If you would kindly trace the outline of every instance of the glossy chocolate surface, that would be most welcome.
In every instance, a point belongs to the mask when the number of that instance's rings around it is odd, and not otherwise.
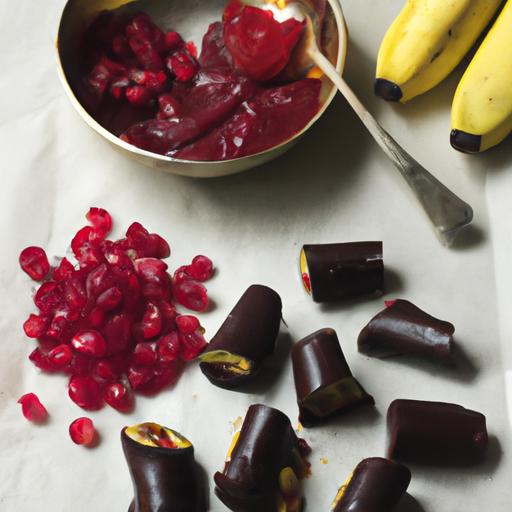
[[[134,499],[128,512],[206,512],[206,503],[204,490],[201,485],[201,480],[195,460],[193,447],[176,449],[146,446],[128,437],[123,429],[121,436],[122,445],[134,487]]]
[[[279,473],[286,467],[291,467],[299,476],[302,470],[296,465],[300,463],[299,448],[299,441],[291,425],[289,418],[279,410],[262,405],[252,405],[248,410],[238,440],[222,473],[217,472],[214,477],[216,485],[216,494],[227,507],[237,512],[254,511],[272,512],[276,510],[279,487]]]
[[[344,356],[336,332],[332,329],[326,328],[313,333],[295,344],[292,349],[292,359],[294,378],[298,403],[300,412],[300,420],[304,426],[312,426],[320,420],[358,404],[374,404],[373,398],[365,392],[358,382],[354,379]],[[333,409],[332,404],[321,404],[321,392],[327,387],[341,383],[340,389],[343,390],[343,382],[347,383],[354,389],[355,393],[348,393],[338,406]],[[312,400],[316,406],[314,412],[308,405]]]
[[[481,413],[466,409],[459,405],[449,403],[408,400],[395,400],[389,407],[387,416],[388,434],[388,457],[399,460],[430,464],[451,465],[460,465],[476,463],[482,460],[486,452],[488,441],[485,416]]]
[[[279,295],[269,287],[261,285],[252,285],[246,291],[235,306],[209,344],[203,354],[204,355],[214,351],[223,351],[244,357],[253,364],[250,373],[246,375],[232,374],[223,364],[202,362],[200,366],[201,370],[213,384],[228,388],[234,388],[253,378],[259,369],[264,359],[272,354],[279,331],[282,313],[282,303]]]
[[[411,480],[411,472],[406,466],[383,458],[368,458],[360,462],[355,469],[349,482],[341,488],[332,511],[337,512],[391,512],[405,493]]]
[[[358,347],[360,352],[377,357],[385,357],[406,354],[411,354],[436,359],[448,360],[452,357],[454,326],[450,323],[433,317],[406,300],[399,299],[375,316],[361,332],[358,339]]]
[[[315,302],[330,302],[383,291],[384,285],[383,242],[355,242],[348,243],[317,245],[307,245],[303,247],[308,265],[312,297]]]

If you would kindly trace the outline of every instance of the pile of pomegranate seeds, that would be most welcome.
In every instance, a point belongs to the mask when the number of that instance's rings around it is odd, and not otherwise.
[[[37,396],[33,393],[29,393],[22,396],[17,402],[22,405],[22,412],[25,418],[30,421],[36,423],[41,423],[45,421],[48,415],[46,408],[42,404]]]
[[[90,446],[96,441],[97,435],[94,425],[91,419],[84,417],[75,420],[70,424],[69,431],[70,436],[73,442],[78,445]]]
[[[112,227],[112,217],[103,209],[91,208],[87,215],[90,225],[81,228],[70,243],[77,265],[64,258],[51,269],[43,249],[35,247],[25,248],[20,257],[21,268],[31,277],[42,282],[33,298],[39,314],[31,314],[23,326],[26,336],[37,340],[38,345],[28,358],[43,372],[66,374],[70,376],[68,390],[70,398],[79,406],[88,410],[101,409],[105,403],[122,412],[131,411],[134,401],[133,393],[155,394],[178,379],[185,361],[194,360],[205,348],[204,330],[195,316],[178,314],[176,304],[197,312],[206,311],[209,303],[207,291],[202,283],[213,276],[212,260],[204,256],[196,256],[190,265],[180,266],[171,278],[164,259],[170,256],[170,246],[160,235],[149,233],[140,223],[132,223],[123,239],[112,241],[106,238]],[[38,405],[32,400],[26,402],[33,409]]]
[[[158,117],[165,118],[175,114],[169,114],[169,103],[165,93],[171,90],[174,82],[189,83],[194,79],[199,69],[197,59],[197,50],[193,43],[186,43],[177,32],[170,32],[166,34],[144,13],[128,16],[105,12],[98,17],[88,31],[87,44],[92,54],[93,66],[87,80],[90,88],[97,99],[102,100],[107,94],[116,101],[126,101],[136,106],[151,105],[158,101],[162,107]]]

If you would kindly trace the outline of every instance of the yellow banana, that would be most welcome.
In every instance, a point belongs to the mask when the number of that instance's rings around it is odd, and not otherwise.
[[[375,93],[386,100],[404,102],[431,89],[441,82],[459,63],[475,42],[499,8],[503,0],[408,0],[406,4],[385,35],[379,51],[376,74]]]
[[[456,91],[452,107],[452,121],[451,144],[455,149],[471,153],[484,151],[502,141],[512,130],[512,0],[508,0],[500,15],[487,35],[462,78]]]

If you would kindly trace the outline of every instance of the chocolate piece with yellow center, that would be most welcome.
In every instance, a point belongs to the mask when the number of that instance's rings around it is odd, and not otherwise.
[[[341,349],[336,332],[332,329],[326,328],[313,333],[295,344],[292,349],[292,356],[293,370],[298,404],[300,413],[299,419],[305,427],[310,427],[330,416],[361,404],[374,404],[373,398],[367,394],[352,374]]]
[[[264,359],[271,355],[274,350],[276,341],[279,331],[282,312],[282,303],[278,294],[270,288],[262,285],[251,285],[240,299],[200,357],[200,368],[205,375],[213,384],[228,389],[237,387],[254,378],[259,370]]]
[[[306,476],[309,468],[299,442],[288,417],[278,410],[262,405],[254,405],[249,408],[240,432],[236,434],[228,454],[223,472],[217,472],[214,477],[216,485],[215,491],[220,500],[231,510],[239,512],[300,512],[303,502],[300,484],[300,480]]]
[[[121,440],[124,453],[130,472],[134,489],[134,498],[128,512],[206,512],[206,497],[197,465],[194,458],[194,449],[191,443],[180,434],[166,427],[153,423],[144,423],[125,428],[121,431]]]
[[[399,399],[392,402],[387,412],[388,440],[388,446],[387,457],[397,460],[444,466],[461,466],[479,463],[484,459],[488,444],[488,436],[485,416],[478,412],[466,409],[460,405],[449,403]]]
[[[384,458],[368,458],[360,462],[343,486],[339,490],[337,495],[332,505],[332,512],[391,512],[405,493],[411,480],[411,471],[405,466]]]
[[[348,243],[313,245],[303,245],[300,257],[300,268],[303,281],[306,291],[311,294],[314,301],[319,303],[337,301],[378,292],[382,293],[384,285],[383,242],[354,242]]]
[[[432,359],[449,361],[452,357],[454,326],[450,323],[433,317],[406,300],[399,299],[390,303],[389,307],[377,314],[360,333],[358,340],[358,347],[360,352],[377,357],[386,357],[405,354],[411,354]]]

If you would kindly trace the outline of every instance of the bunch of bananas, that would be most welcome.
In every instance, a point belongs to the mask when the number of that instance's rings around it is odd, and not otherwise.
[[[494,23],[480,45],[461,80],[455,94],[452,107],[452,120],[451,143],[454,148],[463,152],[476,153],[484,151],[498,144],[512,131],[512,0],[507,0],[498,16],[503,0],[408,0],[406,4],[387,32],[381,45],[378,57],[375,87],[376,94],[386,100],[405,102],[431,89],[441,82],[461,61],[493,19]]]

